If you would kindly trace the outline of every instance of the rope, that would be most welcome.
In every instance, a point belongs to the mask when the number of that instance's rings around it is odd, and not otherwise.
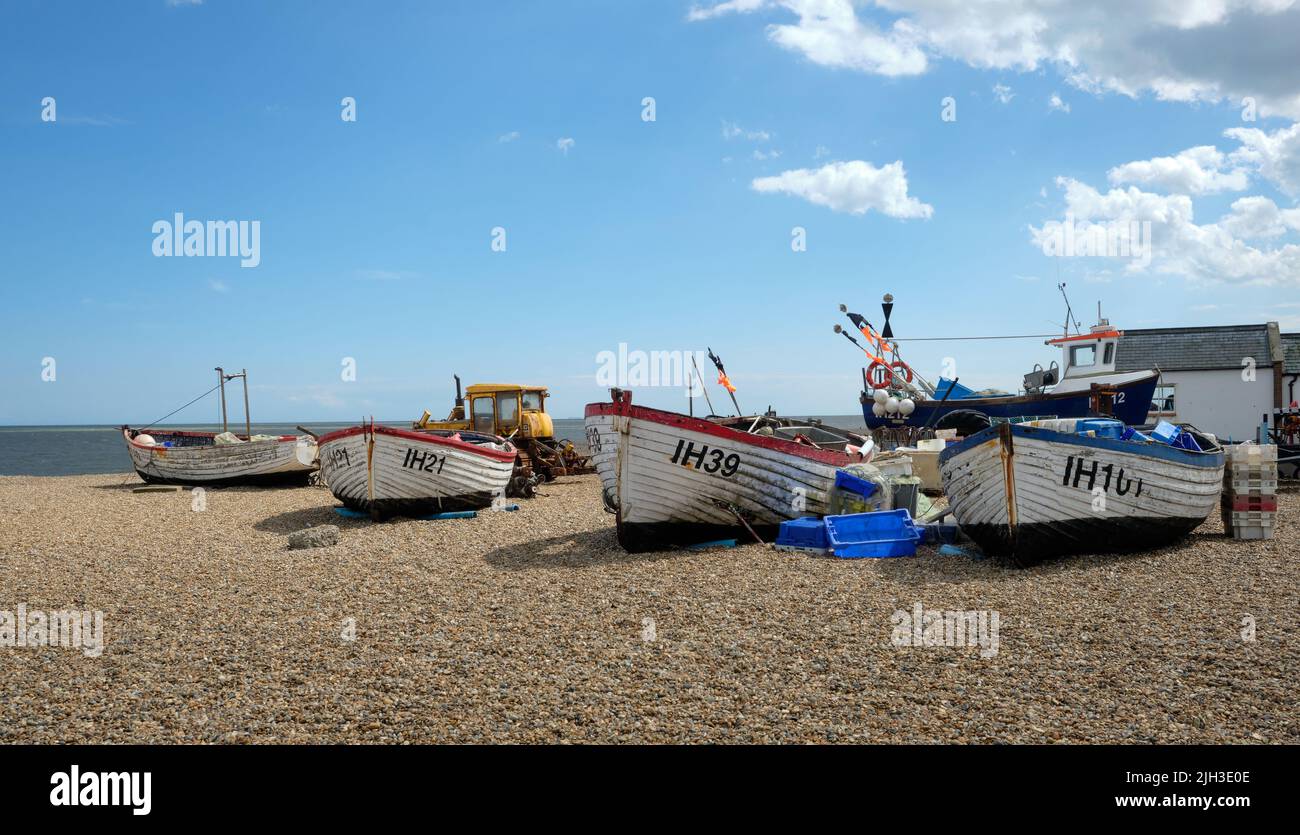
[[[892,341],[941,341],[974,340],[1016,339],[1033,338],[1057,338],[1059,334],[1047,334],[1007,335],[983,336],[957,337],[913,338],[896,338]]]
[[[219,388],[221,383],[212,388],[182,406],[162,417],[151,422],[137,431],[143,431],[164,420],[191,405]]]

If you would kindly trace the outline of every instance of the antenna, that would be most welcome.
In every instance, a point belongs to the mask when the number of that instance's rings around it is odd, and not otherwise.
[[[1075,329],[1077,334],[1081,334],[1081,329],[1079,323],[1072,315],[1072,308],[1069,301],[1068,296],[1065,291],[1066,284],[1063,282],[1057,285],[1066,303],[1067,307],[1065,326],[1065,336],[1068,336],[1069,328],[1072,320],[1074,323]]]

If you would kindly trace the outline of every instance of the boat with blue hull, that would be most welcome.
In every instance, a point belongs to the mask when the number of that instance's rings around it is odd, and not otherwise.
[[[1129,425],[1142,425],[1147,421],[1149,409],[1160,375],[1156,370],[1116,376],[1128,378],[1118,382],[1091,384],[1089,388],[1014,396],[950,395],[948,399],[916,400],[910,416],[877,416],[872,412],[873,401],[864,404],[864,420],[868,428],[911,425],[918,426],[935,426],[947,414],[960,410],[974,411],[991,418],[1009,419],[1024,416],[1086,417],[1108,415]],[[952,381],[940,379],[940,392]]]
[[[871,364],[861,372],[864,386],[860,399],[865,425],[871,429],[891,427],[954,427],[971,433],[997,420],[1033,416],[1068,418],[1105,416],[1121,420],[1128,425],[1145,424],[1160,377],[1158,368],[1121,372],[1116,370],[1117,349],[1124,334],[1099,315],[1099,322],[1084,333],[1075,322],[1075,334],[1069,332],[1070,313],[1067,308],[1067,326],[1062,335],[1044,343],[1062,349],[1062,363],[1052,362],[1048,368],[1037,365],[1024,378],[1021,394],[977,392],[941,376],[938,386],[929,382],[900,356],[899,340],[894,338],[889,322],[894,297],[886,294],[882,307],[886,316],[884,328],[878,333],[865,317],[841,307],[865,342],[861,342],[837,324],[836,330],[865,353]]]

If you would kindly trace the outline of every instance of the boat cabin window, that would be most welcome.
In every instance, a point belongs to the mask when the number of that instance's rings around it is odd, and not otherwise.
[[[502,393],[497,396],[497,403],[500,426],[505,427],[512,427],[518,423],[519,399],[517,393]]]
[[[1073,367],[1084,367],[1093,366],[1096,361],[1096,347],[1094,343],[1093,345],[1087,345],[1073,346],[1070,350],[1070,365]]]
[[[525,410],[542,410],[542,398],[540,392],[532,391],[527,391],[523,393],[522,408]]]
[[[1109,365],[1114,362],[1115,346],[1115,342],[1111,341],[1105,343],[1103,362],[1104,365]]]
[[[495,434],[494,416],[495,418],[494,399],[491,395],[473,398],[472,405],[473,431]]]

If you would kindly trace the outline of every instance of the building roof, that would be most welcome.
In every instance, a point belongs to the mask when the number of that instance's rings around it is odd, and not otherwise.
[[[1256,366],[1267,367],[1272,365],[1267,324],[1247,325],[1137,329],[1125,329],[1117,349],[1116,370],[1121,372],[1143,370],[1158,367],[1164,371],[1221,369],[1240,369],[1244,357],[1254,357]]]
[[[1284,373],[1291,374],[1300,374],[1300,333],[1281,334],[1285,358],[1284,365]]]

